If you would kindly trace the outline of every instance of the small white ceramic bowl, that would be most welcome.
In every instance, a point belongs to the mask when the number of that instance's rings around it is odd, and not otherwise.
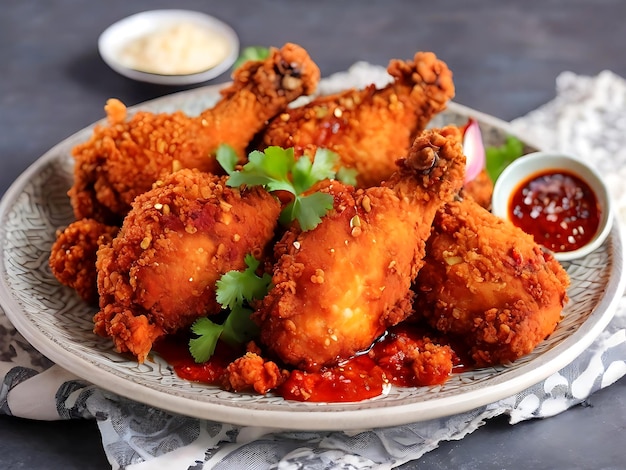
[[[156,10],[141,12],[125,18],[108,27],[100,36],[98,42],[99,52],[104,62],[117,72],[131,79],[151,83],[166,85],[187,85],[205,82],[220,75],[225,72],[233,65],[239,54],[239,40],[237,35],[231,27],[219,20],[209,15],[193,11],[172,9],[170,10]],[[182,23],[189,23],[204,30],[224,42],[228,51],[220,62],[209,68],[193,73],[179,75],[152,73],[132,68],[123,59],[123,51],[129,44],[149,34],[165,28],[173,27]]]
[[[574,175],[586,182],[595,194],[600,210],[600,223],[594,237],[585,245],[573,251],[553,252],[555,258],[560,261],[567,261],[585,256],[599,247],[605,240],[610,232],[614,217],[611,199],[607,188],[598,172],[579,159],[565,154],[545,152],[535,152],[519,158],[505,168],[495,183],[492,198],[492,210],[494,214],[504,219],[510,220],[510,202],[513,195],[520,185],[533,176],[542,173],[547,170],[557,170],[561,169]]]

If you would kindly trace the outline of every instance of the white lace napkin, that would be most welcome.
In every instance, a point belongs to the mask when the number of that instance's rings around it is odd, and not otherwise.
[[[45,420],[80,418],[96,419],[102,436],[103,447],[113,469],[268,469],[330,468],[355,469],[391,468],[420,457],[443,441],[461,439],[494,416],[506,414],[512,423],[536,417],[552,416],[586,400],[590,394],[613,383],[626,374],[626,300],[622,297],[615,318],[590,347],[567,367],[540,383],[514,396],[466,413],[429,421],[356,433],[280,431],[257,427],[242,427],[175,415],[123,398],[89,384],[50,362],[31,347],[12,326],[0,310],[0,377],[4,378],[0,392],[0,413]],[[626,219],[626,185],[622,184],[626,176],[626,81],[606,70],[594,78],[564,72],[557,78],[557,99],[513,122],[513,126],[548,148],[574,153],[597,166],[606,177],[618,207],[620,222]],[[347,72],[359,78],[376,76],[382,84],[387,78],[384,69],[359,62]],[[325,92],[333,91],[334,84],[345,82],[339,75],[324,82]]]

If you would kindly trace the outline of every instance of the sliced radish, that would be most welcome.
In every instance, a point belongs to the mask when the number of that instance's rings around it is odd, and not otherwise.
[[[471,117],[463,130],[463,148],[466,159],[466,166],[465,183],[471,181],[482,171],[485,166],[485,150],[479,125],[477,120]]]

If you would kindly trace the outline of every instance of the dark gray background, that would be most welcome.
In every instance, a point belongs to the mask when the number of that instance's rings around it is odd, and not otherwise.
[[[556,75],[565,70],[594,75],[607,68],[626,77],[626,2],[619,0],[527,0],[361,1],[355,0],[333,1],[278,0],[266,2],[189,0],[110,0],[94,2],[74,0],[3,0],[0,8],[0,195],[16,177],[50,147],[103,116],[103,103],[114,95],[130,105],[183,89],[132,82],[108,69],[97,53],[97,37],[108,25],[128,15],[145,9],[181,8],[205,11],[229,23],[238,32],[242,45],[280,45],[289,41],[304,45],[325,75],[345,69],[359,59],[386,66],[391,58],[409,59],[418,50],[431,50],[446,61],[455,74],[456,101],[509,121],[554,98]],[[459,442],[446,443],[405,468],[446,469],[497,469],[526,468],[549,469],[617,469],[626,467],[626,379],[592,396],[587,403],[555,417],[511,426],[503,419],[496,419]],[[0,468],[109,469],[94,421],[36,422],[1,416],[0,421]],[[227,73],[212,83],[229,80]]]

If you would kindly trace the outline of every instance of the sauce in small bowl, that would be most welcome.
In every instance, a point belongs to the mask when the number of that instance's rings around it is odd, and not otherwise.
[[[493,193],[492,210],[498,216],[508,220],[533,236],[536,242],[552,252],[559,261],[566,261],[581,257],[593,251],[603,243],[611,229],[613,219],[612,206],[608,191],[599,174],[580,160],[567,155],[544,152],[536,152],[520,158],[515,161],[504,170],[496,182]]]
[[[239,40],[237,34],[230,26],[214,17],[200,12],[176,9],[166,9],[140,12],[125,18],[109,26],[98,38],[98,49],[104,62],[117,72],[131,79],[163,85],[187,85],[205,82],[226,72],[235,62],[239,53]]]

